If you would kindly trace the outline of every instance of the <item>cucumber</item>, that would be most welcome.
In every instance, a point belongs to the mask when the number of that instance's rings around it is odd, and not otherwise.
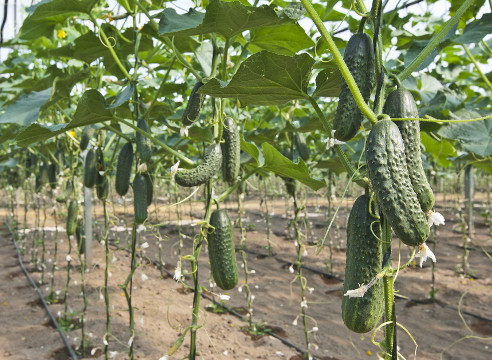
[[[76,232],[75,232],[77,244],[77,246],[79,254],[84,254],[85,252],[85,234],[83,225],[81,220],[77,222]]]
[[[116,169],[115,188],[116,192],[121,196],[126,195],[129,189],[130,180],[133,161],[133,148],[131,143],[126,143],[121,149],[119,153]]]
[[[239,174],[240,164],[240,141],[239,128],[232,118],[229,117],[224,120],[223,129],[223,138],[224,142],[221,145],[222,155],[223,153],[222,172],[224,181],[232,184],[236,181]]]
[[[136,174],[133,184],[134,200],[134,220],[136,224],[143,224],[147,218],[148,214],[147,213],[147,184],[145,178],[140,174]]]
[[[238,282],[238,271],[236,261],[234,242],[233,229],[231,222],[225,210],[216,210],[212,213],[209,224],[215,228],[213,232],[208,234],[208,245],[210,265],[212,274],[217,286],[223,290],[229,290],[235,287]]]
[[[137,150],[139,154],[139,157],[142,163],[148,163],[151,158],[151,146],[150,148],[151,143],[150,139],[141,134],[138,131],[136,135],[137,146]],[[137,127],[147,133],[151,133],[150,132],[147,122],[143,119],[140,119],[137,123]]]
[[[198,117],[202,106],[206,96],[205,94],[198,94],[197,92],[200,87],[204,85],[202,82],[197,82],[194,86],[190,94],[187,105],[182,115],[181,121],[184,126],[190,126]]]
[[[202,163],[193,169],[179,171],[175,176],[175,180],[178,185],[185,187],[199,186],[212,178],[217,173],[221,166],[222,162],[222,152],[219,144],[212,144],[207,149]]]
[[[56,189],[57,185],[57,168],[56,164],[53,163],[49,165],[48,172],[48,176],[50,188],[53,190]]]
[[[82,151],[87,149],[88,145],[94,134],[95,130],[95,129],[90,126],[86,126],[83,131],[81,137],[79,146]]]
[[[310,156],[310,151],[306,143],[306,141],[304,135],[300,133],[296,133],[295,136],[295,144],[298,151],[299,155],[303,161],[308,161]]]
[[[26,157],[24,164],[25,168],[25,178],[27,179],[32,174],[31,169],[32,168],[31,159],[30,157]]]
[[[41,165],[39,169],[39,173],[36,177],[35,184],[36,193],[39,193],[44,185],[49,183],[49,172],[48,165],[44,164],[42,165]]]
[[[403,140],[398,128],[391,120],[385,119],[377,122],[373,127],[368,137],[366,149],[366,161],[369,177],[379,205],[384,215],[400,240],[408,246],[418,246],[425,242],[429,234],[429,226],[425,215],[422,211],[415,192],[412,186],[406,164]]]
[[[418,120],[409,120],[407,121],[397,121],[395,122],[399,129],[404,143],[407,167],[411,182],[416,193],[423,212],[426,213],[434,207],[434,197],[432,189],[426,177],[422,164],[420,142],[420,124]],[[412,95],[409,91],[403,88],[399,88],[389,94],[384,106],[383,112],[393,118],[418,118],[419,116],[416,104]]]
[[[291,178],[285,178],[284,181],[286,188],[287,194],[293,197],[295,196],[297,189],[297,181]]]
[[[67,235],[70,236],[75,234],[77,225],[77,218],[79,207],[79,203],[75,200],[71,200],[68,209],[66,228]]]
[[[382,269],[382,260],[383,260],[380,223],[371,215],[369,211],[370,195],[366,194],[357,198],[350,212],[347,228],[347,243],[345,276],[343,290],[344,295],[347,291],[357,289],[362,284],[366,285],[374,279]],[[354,297],[342,296],[342,317],[345,324],[350,330],[359,333],[366,333],[372,330],[378,323],[383,309],[384,297],[383,280],[377,282],[361,297]],[[376,207],[373,206],[373,215]],[[371,232],[371,223],[373,233]]]
[[[149,173],[143,173],[142,175],[144,178],[146,182],[147,192],[147,206],[150,206],[153,200],[154,192],[154,180],[153,176]]]
[[[105,171],[104,163],[104,159],[100,157],[100,158],[97,165],[97,171],[98,169],[96,180],[96,194],[98,199],[103,201],[107,199],[109,192],[109,180],[107,175],[105,173],[102,177],[99,172],[101,171]]]
[[[346,47],[344,55],[344,60],[360,91],[365,102],[368,101],[374,84],[375,70],[375,57],[371,38],[368,34],[362,33],[358,33],[351,37]],[[363,118],[363,114],[358,107],[352,94],[345,80],[342,78],[338,105],[334,121],[333,128],[335,131],[335,138],[342,141],[348,141],[356,135],[362,123]]]
[[[55,153],[54,155],[58,163],[57,165],[55,162],[56,170],[56,174],[57,174],[64,169],[65,165],[65,157],[64,153],[62,149],[58,149]]]
[[[84,165],[83,172],[83,182],[84,186],[88,188],[92,188],[96,184],[97,176],[97,162],[96,153],[94,149],[92,149],[87,152]]]
[[[69,181],[67,181],[66,188],[64,192],[58,196],[57,196],[55,200],[60,203],[63,203],[67,201],[72,193],[73,188],[72,187],[72,183],[69,179]]]
[[[106,130],[101,129],[101,130],[98,131],[98,144],[100,147],[104,147],[106,143],[106,138],[107,134]]]

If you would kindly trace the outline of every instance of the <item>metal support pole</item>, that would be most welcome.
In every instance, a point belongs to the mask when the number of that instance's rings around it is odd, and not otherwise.
[[[468,236],[473,239],[474,237],[474,222],[473,205],[474,187],[473,172],[473,168],[471,165],[467,165],[464,170],[465,209],[465,220],[468,225]]]

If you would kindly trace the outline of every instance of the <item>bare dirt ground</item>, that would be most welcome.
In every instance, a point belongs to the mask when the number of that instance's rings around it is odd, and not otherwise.
[[[455,266],[461,264],[463,235],[453,230],[460,221],[449,203],[443,208],[442,196],[438,197],[437,208],[446,218],[446,225],[438,227],[436,282],[438,303],[426,305],[402,298],[396,301],[396,318],[412,335],[418,345],[417,359],[492,359],[492,323],[463,314],[466,327],[457,310],[446,306],[457,308],[462,295],[468,291],[461,304],[461,309],[492,320],[492,261],[480,251],[471,250],[468,257],[472,278],[456,277]],[[68,359],[63,344],[18,264],[15,250],[7,227],[1,226],[0,242],[0,359]],[[132,290],[137,334],[135,341],[136,359],[157,360],[164,356],[191,320],[192,292],[182,292],[182,286],[147,262],[139,260],[140,266],[135,273]],[[300,286],[289,269],[289,265],[269,257],[247,253],[248,268],[256,271],[248,277],[253,296],[253,321],[267,324],[275,333],[301,348],[307,348],[301,319],[296,327],[292,323],[301,310]],[[371,343],[371,334],[353,334],[344,326],[341,316],[342,283],[308,270],[302,270],[309,286],[315,289],[307,297],[308,329],[317,326],[319,330],[311,333],[311,341],[320,348],[311,352],[318,359],[376,359],[378,348]],[[210,301],[201,299],[200,323],[206,323],[198,332],[197,348],[200,352],[199,359],[301,359],[298,352],[270,336],[249,336],[240,329],[246,324],[235,316],[207,311]],[[128,308],[122,291],[117,284],[123,284],[131,266],[127,251],[120,250],[111,253],[111,275],[109,288],[111,300],[111,325],[110,350],[117,352],[113,359],[127,359],[129,332]],[[93,267],[85,276],[85,287],[89,301],[85,325],[89,349],[102,347],[105,330],[105,305],[100,299],[101,288],[104,283],[104,247],[95,241],[93,251]],[[56,259],[58,269],[55,274],[55,290],[63,292],[66,280],[68,241],[64,229],[64,220],[59,221],[58,258],[53,259],[55,230],[53,217],[49,216],[45,225],[46,262],[45,281],[51,281],[49,274]],[[277,257],[290,261],[295,258],[295,245],[286,232],[285,200],[278,198],[269,204],[271,230],[270,239]],[[400,272],[395,285],[399,295],[418,300],[428,300],[431,281],[431,265],[429,259],[421,269],[414,266]],[[258,198],[246,197],[246,212],[243,216],[248,249],[267,255],[266,224],[260,209]],[[162,257],[169,271],[174,272],[178,258],[179,245],[175,209],[159,213],[159,221],[168,223],[159,229],[162,239]],[[340,230],[333,229],[333,274],[343,278],[345,259],[345,227],[349,205],[355,200],[351,199],[342,207],[337,220]],[[182,254],[190,254],[193,234],[200,226],[188,226],[198,222],[203,214],[203,204],[181,206]],[[311,240],[323,238],[328,224],[325,214],[324,198],[310,198],[307,204],[308,217],[312,224],[314,236]],[[67,302],[69,312],[79,313],[83,307],[79,266],[72,270]],[[312,246],[302,259],[305,265],[326,273],[330,254],[327,247],[316,257]],[[481,202],[476,201],[475,238],[492,254],[489,228],[479,215]],[[22,260],[37,283],[42,275],[30,263],[30,245],[34,230],[34,213],[31,209],[27,217],[27,251]],[[140,244],[149,243],[149,248],[138,247],[139,253],[153,259],[158,259],[157,239],[149,232],[140,234]],[[398,340],[401,354],[407,359],[414,358],[415,346],[407,334],[399,327]],[[199,260],[199,282],[210,289],[210,275],[207,252],[203,250]],[[239,286],[227,293],[232,297],[225,304],[233,309],[246,308],[245,290],[238,292]],[[121,239],[120,246],[126,244],[128,231],[122,222],[110,225],[110,241]],[[189,335],[181,347],[170,359],[182,359],[189,352]],[[81,330],[66,333],[74,348],[80,345]],[[237,217],[237,206],[235,202],[223,204],[232,220]],[[49,308],[54,315],[64,309],[62,298]],[[393,266],[398,264],[398,241],[393,241]],[[98,221],[96,233],[102,233],[102,209],[97,207]],[[402,245],[401,262],[407,262],[409,250]],[[124,207],[118,205],[111,209],[111,216],[116,210],[121,220]],[[22,229],[24,212],[20,204],[17,215]],[[38,285],[42,292],[48,294],[49,284]],[[244,270],[239,267],[240,285],[244,279]],[[102,351],[97,351],[92,358],[103,359]],[[236,227],[236,246],[239,246],[240,234]],[[473,335],[450,348],[453,343],[469,335]],[[4,207],[0,214],[3,220],[7,214]],[[375,340],[382,340],[381,330]],[[185,270],[190,271],[189,263],[185,263]],[[238,267],[242,257],[237,253]],[[476,198],[483,199],[483,195],[477,193]],[[488,342],[477,337],[489,338]],[[126,210],[132,212],[132,204]],[[78,259],[71,264],[79,265]],[[195,218],[190,219],[190,210]],[[216,288],[216,293],[225,293]]]

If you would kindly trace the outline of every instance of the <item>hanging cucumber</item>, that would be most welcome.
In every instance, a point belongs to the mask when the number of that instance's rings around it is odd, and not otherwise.
[[[109,194],[109,180],[107,175],[105,174],[104,159],[100,157],[100,158],[97,165],[97,170],[96,188],[96,192],[98,199],[103,201],[106,200]],[[100,172],[104,172],[104,175],[101,175]]]
[[[134,156],[133,152],[133,148],[131,143],[126,143],[121,149],[119,153],[116,169],[115,186],[115,191],[121,196],[125,196],[129,189],[133,160]]]
[[[146,182],[147,192],[147,206],[150,206],[153,200],[154,192],[154,180],[153,175],[147,172],[142,174]]]
[[[359,288],[362,284],[367,285],[381,272],[383,256],[382,249],[380,222],[369,213],[370,195],[366,194],[357,198],[350,212],[347,228],[347,243],[345,277],[343,289],[343,293]],[[345,324],[350,330],[359,333],[366,333],[372,330],[378,323],[383,309],[384,297],[383,280],[377,282],[367,290],[363,297],[354,297],[350,298],[345,295],[342,299],[342,317]],[[371,212],[375,213],[374,205]]]
[[[238,271],[236,262],[234,242],[233,229],[231,222],[225,210],[216,210],[211,214],[210,223],[215,229],[212,233],[208,235],[208,244],[210,265],[213,277],[218,287],[224,290],[229,290],[235,287],[238,281]]]
[[[147,184],[145,178],[140,174],[136,174],[133,184],[134,200],[134,208],[135,224],[143,224],[147,218],[148,214],[147,213]]]
[[[85,252],[85,234],[83,225],[82,220],[78,220],[75,235],[76,235],[77,247],[80,254],[84,254]]]
[[[236,181],[239,174],[240,164],[240,139],[239,128],[232,118],[229,117],[224,120],[223,129],[223,139],[224,141],[221,146],[223,156],[222,167],[222,172],[224,181],[232,184]]]
[[[300,133],[296,133],[295,136],[295,144],[298,151],[299,155],[303,161],[308,161],[310,156],[310,151],[307,145],[304,135]]]
[[[69,204],[67,217],[66,230],[68,236],[74,235],[76,231],[77,223],[77,218],[79,206],[78,202],[75,200],[71,200],[70,204]]]
[[[434,207],[434,197],[432,189],[426,177],[422,164],[420,142],[420,124],[418,120],[407,120],[405,121],[397,121],[395,122],[399,129],[404,143],[407,167],[411,182],[416,193],[422,210],[426,213]],[[408,90],[400,87],[389,94],[384,106],[383,112],[393,118],[418,118],[419,116],[416,104],[412,95]]]
[[[79,146],[82,151],[87,149],[88,145],[94,134],[95,130],[95,129],[90,126],[86,126],[83,131],[81,137]]]
[[[175,180],[178,185],[185,187],[199,186],[212,178],[217,173],[221,166],[222,162],[222,152],[219,144],[212,144],[207,149],[202,163],[193,169],[187,170],[182,170],[176,173]]]
[[[151,156],[151,140],[138,132],[136,134],[137,149],[140,159],[142,163],[146,163],[150,162]],[[145,119],[140,119],[137,123],[137,127],[147,133],[151,133],[147,123]]]
[[[87,152],[84,165],[83,174],[83,182],[84,186],[88,188],[92,188],[96,184],[97,176],[97,162],[96,153],[94,149],[92,149]]]
[[[57,196],[55,200],[60,203],[63,203],[67,201],[72,193],[72,183],[69,179],[69,181],[67,181],[66,188],[64,192],[58,196]]]
[[[378,203],[389,223],[400,240],[408,246],[417,246],[423,244],[429,235],[429,225],[425,215],[422,211],[415,192],[412,186],[406,164],[403,140],[397,126],[390,120],[379,120],[373,127],[368,137],[366,149],[366,160],[369,178],[377,198]]]
[[[48,172],[48,176],[50,188],[53,190],[56,189],[57,185],[57,168],[55,164],[53,163],[49,165]]]
[[[364,33],[358,33],[351,37],[346,47],[344,55],[344,60],[358,87],[365,102],[368,101],[374,84],[375,70],[375,58],[372,41],[369,35]],[[342,141],[348,141],[356,135],[362,123],[363,115],[358,106],[345,80],[342,78],[338,105],[333,126],[335,133],[335,138]]]
[[[205,85],[201,82],[197,82],[194,86],[190,94],[187,105],[182,115],[181,121],[184,126],[190,126],[198,117],[202,106],[206,96],[205,94],[198,94],[197,92],[202,85]]]

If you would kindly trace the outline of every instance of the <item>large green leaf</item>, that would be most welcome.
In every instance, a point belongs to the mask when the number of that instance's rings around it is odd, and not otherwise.
[[[18,38],[25,40],[35,40],[41,37],[53,38],[54,30],[58,23],[62,23],[66,18],[62,16],[59,16],[54,19],[52,18],[49,19],[33,20],[29,17],[25,19],[19,31]]]
[[[421,53],[424,48],[428,45],[429,41],[425,40],[420,41],[414,40],[405,55],[404,62],[405,67],[408,67],[415,58]],[[430,64],[434,62],[435,57],[439,54],[439,49],[437,46],[418,67],[415,71],[419,71],[427,68]]]
[[[78,72],[72,75],[62,78],[56,77],[53,82],[53,88],[52,93],[48,101],[43,105],[41,109],[43,110],[54,104],[60,100],[69,98],[72,88],[78,83],[90,75],[90,71],[89,67],[85,67],[85,68]]]
[[[97,1],[91,0],[45,0],[26,8],[26,11],[32,16],[30,16],[32,20],[36,20],[48,18],[59,15],[70,16],[68,15],[79,13],[85,13],[89,14],[91,9],[95,5]]]
[[[336,157],[328,159],[319,161],[315,166],[315,168],[324,169],[331,169],[334,173],[338,175],[344,172],[346,172],[346,170],[344,166],[341,162],[339,157]]]
[[[0,124],[9,123],[13,123],[22,126],[27,126],[38,120],[40,108],[47,102],[50,97],[52,92],[52,87],[39,92],[32,92],[28,94],[23,94],[14,102],[8,107],[4,114],[0,115]]]
[[[113,119],[112,112],[106,108],[108,106],[103,96],[96,89],[92,89],[85,92],[80,99],[72,121],[68,123],[47,126],[36,123],[29,126],[20,132],[15,139],[18,146],[26,146],[40,141],[44,141],[52,137],[62,133],[68,130],[82,126],[90,125],[106,121]]]
[[[316,89],[314,92],[313,96],[318,97],[338,97],[340,93],[340,87],[342,79],[341,72],[337,69],[325,69],[318,74],[316,78]]]
[[[439,142],[426,133],[421,131],[420,138],[425,152],[430,154],[437,161],[440,166],[447,167],[453,163],[447,159],[457,155],[456,149],[447,141],[442,138]]]
[[[180,15],[172,8],[166,8],[162,13],[159,24],[159,35],[172,36],[201,35],[213,33],[217,33],[227,38],[237,35],[247,30],[270,26],[281,25],[292,21],[289,17],[279,17],[273,8],[265,5],[257,7],[246,6],[237,1],[227,2],[219,0],[212,0],[206,8],[206,13],[204,14],[191,8],[188,13]]]
[[[311,56],[305,53],[291,57],[280,55],[265,51],[260,52],[251,56],[241,64],[238,70],[229,83],[222,82],[214,78],[206,84],[200,88],[198,92],[212,96],[226,98],[239,98],[241,106],[252,105],[281,105],[291,100],[307,98],[307,87],[310,77],[314,61]]]
[[[464,30],[462,35],[454,40],[456,42],[462,44],[477,43],[481,41],[485,36],[492,33],[492,13],[483,14],[482,18],[467,24]]]

